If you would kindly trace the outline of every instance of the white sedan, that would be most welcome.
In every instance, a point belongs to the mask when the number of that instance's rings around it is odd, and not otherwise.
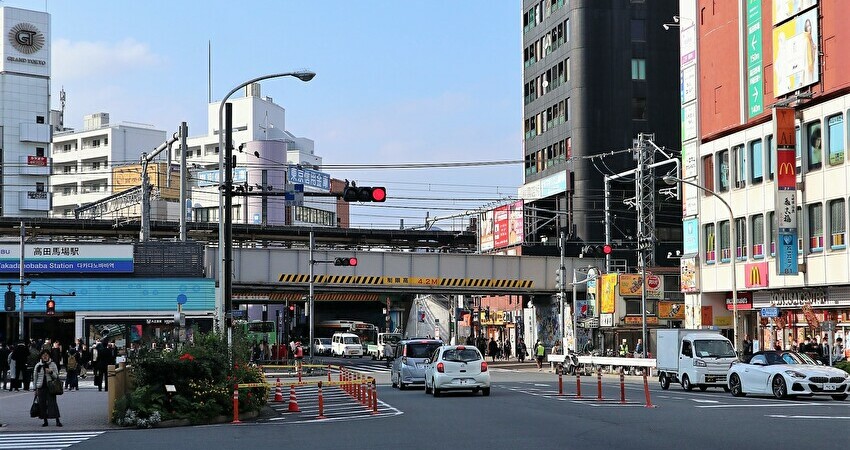
[[[457,346],[442,346],[435,350],[432,356],[427,362],[425,370],[425,394],[431,393],[436,397],[445,391],[452,390],[470,390],[474,393],[481,391],[484,396],[489,396],[491,382],[487,364],[478,349],[473,346],[455,345]]]
[[[732,394],[739,397],[748,394],[761,394],[772,395],[777,398],[800,395],[831,395],[834,400],[845,400],[850,392],[850,374],[842,370],[818,364],[807,355],[788,351],[765,351],[756,353],[747,363],[737,363],[732,365],[727,374],[728,386]]]

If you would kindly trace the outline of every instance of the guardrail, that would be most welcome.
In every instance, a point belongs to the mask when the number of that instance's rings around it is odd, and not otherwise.
[[[596,371],[595,369],[608,367],[608,372],[614,372],[619,368],[631,368],[633,372],[637,368],[647,368],[651,371],[656,368],[657,362],[656,358],[638,358],[616,357],[592,356],[578,356],[579,369],[587,374]],[[553,370],[556,363],[564,363],[566,359],[566,355],[553,355],[551,354],[547,356],[547,360]]]

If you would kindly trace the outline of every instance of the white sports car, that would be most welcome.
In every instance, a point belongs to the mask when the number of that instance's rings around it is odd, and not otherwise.
[[[727,374],[728,386],[733,396],[743,396],[747,394],[761,394],[772,395],[777,398],[800,395],[831,395],[834,400],[846,400],[850,391],[850,374],[842,370],[826,366],[820,365],[806,355],[788,351],[762,351],[754,354],[749,362],[732,364]]]

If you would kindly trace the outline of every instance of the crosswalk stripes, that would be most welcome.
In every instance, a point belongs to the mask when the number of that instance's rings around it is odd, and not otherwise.
[[[0,449],[59,449],[66,448],[105,433],[99,430],[98,432],[62,432],[56,433],[50,432],[28,433],[4,433],[0,434]]]
[[[364,373],[385,373],[389,374],[391,371],[391,369],[382,365],[355,364],[351,364],[344,366],[348,369]]]

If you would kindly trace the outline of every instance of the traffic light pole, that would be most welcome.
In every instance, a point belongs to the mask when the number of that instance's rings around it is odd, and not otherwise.
[[[24,222],[21,220],[20,227],[20,248],[19,271],[20,295],[19,330],[19,339],[26,344],[24,334],[25,330],[24,317],[24,294],[25,254],[25,238],[26,234]]]
[[[313,354],[314,324],[315,317],[314,310],[314,265],[316,262],[313,255],[315,243],[314,236],[314,232],[310,230],[309,237],[309,250],[308,254],[309,262],[309,283],[308,302],[306,310],[308,315],[309,338],[308,345],[308,349],[310,349],[310,354],[311,360],[315,355]]]

